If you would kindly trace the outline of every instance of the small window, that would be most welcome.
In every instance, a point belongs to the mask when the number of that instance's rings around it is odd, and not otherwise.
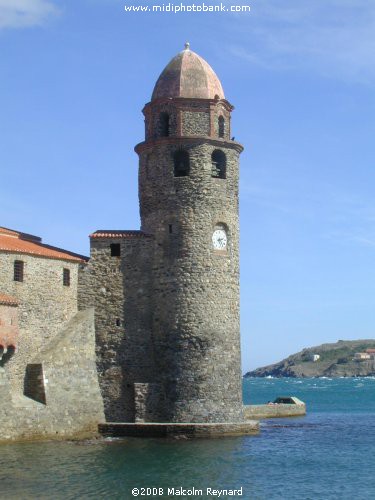
[[[223,116],[220,116],[218,119],[218,134],[220,138],[224,138],[225,132],[225,121]]]
[[[65,268],[63,270],[63,285],[69,287],[70,285],[70,270]]]
[[[172,224],[169,224],[168,228],[169,226],[169,234],[172,234],[173,232],[173,228]]]
[[[4,366],[15,353],[16,350],[14,345],[8,345],[6,349],[4,345],[0,345],[0,367],[4,367]]]
[[[119,327],[121,326],[121,321],[118,317],[116,320],[116,326]]]
[[[177,177],[187,176],[189,175],[190,165],[189,158],[189,154],[187,151],[183,150],[179,150],[177,151],[176,151],[173,158],[174,160],[174,176]]]
[[[43,368],[42,364],[27,364],[26,369],[24,380],[24,395],[29,398],[46,405],[45,381],[44,378]]]
[[[116,256],[117,257],[121,255],[121,248],[120,244],[116,243],[117,244],[112,244],[110,245],[111,255],[112,257]]]
[[[211,157],[212,167],[212,177],[217,178],[225,179],[226,177],[226,156],[224,152],[220,150],[214,150]]]
[[[169,114],[165,112],[161,112],[159,118],[159,124],[160,136],[163,137],[167,137],[169,136],[170,122]]]
[[[24,262],[19,260],[15,260],[17,261],[14,261],[14,281],[23,282],[24,280]]]

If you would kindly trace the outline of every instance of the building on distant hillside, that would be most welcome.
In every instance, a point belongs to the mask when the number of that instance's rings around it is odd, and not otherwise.
[[[7,344],[17,345],[17,355],[12,357],[7,364],[7,370],[13,389],[22,393],[27,363],[57,334],[77,312],[77,296],[79,267],[86,264],[87,258],[62,249],[43,244],[41,238],[28,234],[5,228],[0,226],[0,293],[3,298],[0,305],[0,311],[7,325]],[[0,344],[4,345],[5,341],[0,340]],[[4,326],[0,326],[3,331]],[[13,324],[9,325],[11,320]]]
[[[313,362],[317,362],[320,358],[320,355],[318,354],[314,354],[312,353],[309,358],[309,360]]]
[[[354,356],[354,360],[362,361],[363,360],[367,360],[371,359],[371,355],[369,353],[365,352],[356,352]]]

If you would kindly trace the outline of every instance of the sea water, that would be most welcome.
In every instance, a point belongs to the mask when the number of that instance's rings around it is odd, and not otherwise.
[[[307,403],[308,415],[304,417],[262,421],[260,435],[231,438],[191,440],[133,439],[86,442],[56,442],[25,444],[12,444],[0,446],[0,499],[80,499],[191,498],[299,499],[375,499],[375,378],[354,378],[350,379],[248,379],[244,381],[244,401],[248,404],[264,403],[280,396],[294,395]],[[240,494],[231,497],[234,489]]]

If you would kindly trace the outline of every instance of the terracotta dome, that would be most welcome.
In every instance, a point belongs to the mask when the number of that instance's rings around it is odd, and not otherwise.
[[[206,99],[225,98],[222,86],[217,76],[209,64],[197,54],[190,50],[188,43],[185,43],[185,49],[176,55],[168,64],[159,77],[154,88],[152,96],[152,100],[160,98],[177,98],[175,97]]]

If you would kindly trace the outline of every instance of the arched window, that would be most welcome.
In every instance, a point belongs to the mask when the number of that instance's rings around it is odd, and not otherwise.
[[[190,165],[189,158],[189,154],[187,151],[183,150],[179,150],[174,153],[173,159],[174,161],[174,176],[177,177],[187,176],[189,175]]]
[[[169,136],[170,120],[169,114],[165,112],[161,112],[159,118],[159,126],[160,136],[163,137],[167,137]]]
[[[212,170],[212,177],[224,179],[226,178],[226,156],[224,152],[220,150],[214,150],[211,156]]]
[[[225,121],[223,116],[220,116],[218,119],[218,135],[220,138],[224,138],[225,130]]]

